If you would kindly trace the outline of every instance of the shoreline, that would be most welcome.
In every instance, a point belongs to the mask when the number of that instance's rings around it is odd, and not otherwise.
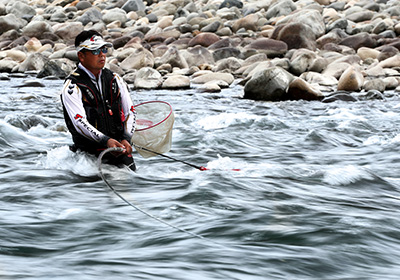
[[[244,98],[267,101],[296,100],[323,100],[339,91],[346,101],[345,92],[361,92],[378,97],[388,90],[400,91],[400,3],[396,1],[342,1],[322,0],[278,1],[274,0],[254,1],[224,0],[195,1],[173,0],[144,2],[140,0],[114,1],[28,0],[14,1],[0,0],[0,24],[5,32],[0,35],[0,73],[36,73],[38,78],[65,78],[75,67],[77,58],[73,43],[75,36],[83,30],[96,29],[115,47],[107,56],[107,67],[122,76],[133,89],[184,89],[196,86],[199,92],[217,92],[230,87],[237,79],[243,88]]]

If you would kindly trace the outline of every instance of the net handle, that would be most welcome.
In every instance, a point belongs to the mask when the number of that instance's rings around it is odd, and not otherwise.
[[[139,104],[133,106],[135,107],[146,104],[153,103],[163,103],[169,106],[170,110],[169,114],[162,120],[159,122],[150,126],[146,127],[147,128],[136,129],[136,131],[143,131],[149,129],[158,125],[165,121],[171,116],[172,112],[172,108],[170,104],[164,101],[146,101],[148,102],[143,102]]]

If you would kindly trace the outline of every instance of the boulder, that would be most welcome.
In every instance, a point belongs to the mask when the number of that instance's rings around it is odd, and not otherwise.
[[[373,80],[366,81],[363,86],[363,88],[365,91],[376,90],[383,93],[385,91],[386,87],[385,82],[381,79],[371,79]]]
[[[149,67],[143,67],[137,71],[135,78],[134,85],[136,89],[154,89],[158,88],[162,85],[163,79],[160,73],[154,69]]]
[[[232,74],[228,73],[224,73],[218,72],[220,73],[207,73],[193,78],[192,83],[195,84],[204,84],[211,81],[218,81],[220,80],[225,82],[229,85],[233,83],[234,81],[234,77]]]
[[[241,61],[238,59],[234,57],[229,57],[218,61],[213,69],[214,72],[222,72],[233,73],[237,71],[242,65]]]
[[[167,30],[163,31],[160,29],[156,29],[159,30],[153,33],[148,32],[145,36],[145,40],[148,42],[163,42],[168,39],[172,38],[177,39],[180,37],[181,33],[179,30],[175,29]]]
[[[96,8],[92,7],[94,8],[90,8],[86,11],[80,16],[76,18],[76,21],[78,21],[82,23],[85,26],[90,23],[97,23],[102,22],[102,15],[100,11]]]
[[[270,19],[276,17],[285,16],[290,14],[291,12],[296,10],[296,6],[293,2],[292,0],[284,0],[282,1],[278,1],[271,5],[268,10],[266,14],[266,18]]]
[[[312,72],[305,72],[300,75],[300,78],[304,79],[306,81],[311,84],[317,84],[321,86],[328,86],[330,87],[337,86],[338,82],[338,80],[334,77],[326,75],[320,73]]]
[[[246,82],[244,89],[244,98],[249,99],[255,100],[274,101],[280,101],[285,99],[285,95],[290,83],[293,79],[292,75],[283,69],[279,67],[271,67],[258,72],[253,75],[250,80]]]
[[[18,67],[19,63],[9,58],[10,59],[4,59],[0,60],[0,72],[5,72],[10,73],[16,67]]]
[[[32,7],[26,3],[25,3],[22,1],[9,1],[9,2],[11,5],[7,7],[7,13],[10,14],[10,13],[13,14],[18,18],[20,18],[27,17],[31,19],[32,18],[36,15],[36,10]]]
[[[350,91],[360,91],[364,83],[364,78],[360,71],[356,68],[353,66],[349,66],[348,69],[344,71],[339,80],[337,89],[339,90]]]
[[[163,82],[162,87],[162,88],[167,89],[183,89],[190,88],[190,78],[188,77],[187,76],[174,74],[175,75],[168,76],[166,80]]]
[[[353,35],[346,38],[339,42],[340,45],[344,45],[352,48],[357,51],[359,48],[363,47],[374,48],[377,46],[377,42],[370,34],[366,33],[361,33],[359,34]]]
[[[322,74],[333,77],[337,79],[339,79],[343,73],[345,71],[349,68],[350,64],[345,62],[334,62],[330,63],[322,73]]]
[[[290,72],[295,75],[298,76],[302,74],[302,73],[310,70],[311,66],[318,56],[313,52],[306,49],[300,49],[295,51],[290,61]]]
[[[43,78],[49,76],[53,76],[61,79],[65,79],[75,68],[76,67],[75,63],[68,59],[62,58],[60,59],[56,59],[47,61],[44,66],[37,75],[37,78]]]
[[[390,57],[380,62],[379,62],[377,66],[384,68],[389,68],[400,67],[400,55],[395,55],[397,56]]]
[[[220,4],[219,9],[227,8],[236,7],[240,9],[243,7],[243,3],[241,1],[237,0],[225,0]]]
[[[298,22],[290,23],[282,27],[279,31],[277,36],[277,40],[284,41],[287,45],[288,49],[295,49],[304,48],[312,50],[316,50],[316,38],[313,32],[309,26],[305,24]]]
[[[30,39],[24,44],[24,46],[28,52],[38,52],[38,51],[42,46],[41,42],[36,38],[34,37]]]
[[[88,9],[92,7],[92,4],[88,1],[84,1],[82,0],[78,2],[78,4],[77,2],[75,6],[77,10],[84,10]]]
[[[175,47],[173,46],[169,48],[168,49],[160,58],[156,59],[156,63],[155,64],[157,68],[157,65],[165,64],[169,64],[173,67],[184,68],[188,68],[188,64],[185,59],[181,54],[179,50]]]
[[[210,46],[216,42],[220,40],[220,37],[213,33],[205,32],[199,34],[189,41],[188,46],[191,47],[198,45],[205,47],[209,47]]]
[[[26,26],[22,29],[22,34],[29,37],[35,37],[39,39],[43,38],[43,34],[48,32],[52,33],[53,31],[52,27],[51,26],[48,22],[40,21],[32,21]]]
[[[258,28],[258,24],[259,16],[256,14],[250,14],[246,16],[235,21],[233,25],[232,24],[232,29],[234,33],[241,29],[256,31]]]
[[[31,70],[38,71],[42,70],[45,64],[49,61],[48,57],[45,56],[41,53],[31,53],[27,58],[27,59],[20,64],[17,71],[22,73]]]
[[[387,77],[383,79],[383,81],[385,84],[385,89],[388,90],[392,90],[396,89],[399,85],[399,80],[397,78],[393,77]]]
[[[132,69],[140,69],[144,67],[153,67],[154,65],[154,58],[151,52],[146,49],[142,47],[136,49],[127,57],[121,62],[120,66],[124,71],[128,71]]]
[[[353,22],[362,22],[366,21],[371,20],[374,15],[375,14],[371,11],[364,10],[359,12],[351,13],[347,15],[346,16],[347,19]]]
[[[225,48],[221,48],[213,51],[213,55],[214,61],[218,61],[222,59],[233,57],[240,57],[241,53],[241,52],[238,48],[232,47],[227,47]]]
[[[142,0],[128,0],[122,7],[123,10],[127,13],[134,11],[145,11],[146,6]]]
[[[214,64],[214,61],[212,53],[204,47],[197,45],[197,46],[183,50],[181,53],[184,58],[188,64],[189,67],[194,66],[198,66],[198,67],[204,64]]]
[[[24,26],[21,20],[18,18],[13,14],[8,14],[4,16],[0,16],[0,33],[3,34],[7,31],[10,30],[18,30]]]
[[[306,8],[299,10],[283,18],[276,23],[276,25],[286,24],[295,22],[304,24],[311,28],[312,29],[310,29],[315,36],[315,38],[318,38],[326,33],[325,23],[321,14],[318,10],[312,9],[304,9]]]
[[[380,61],[386,60],[386,59],[397,55],[398,53],[399,55],[399,49],[396,48],[396,47],[389,45],[385,45],[379,48],[379,54],[376,58]]]
[[[287,93],[285,94],[285,98],[289,100],[305,100],[309,101],[314,100],[322,100],[324,96],[319,90],[314,88],[308,83],[304,80],[300,78],[295,78],[289,85]]]
[[[105,13],[103,14],[102,19],[105,24],[107,24],[111,23],[115,21],[119,21],[124,25],[127,20],[127,13],[122,9],[118,8],[114,8],[110,10],[104,10]]]
[[[380,52],[379,50],[365,47],[362,47],[357,50],[357,55],[364,61],[368,59],[377,59],[378,55],[379,57]]]
[[[284,42],[277,40],[265,38],[261,38],[255,40],[246,46],[245,49],[254,49],[258,51],[260,53],[264,53],[269,57],[275,57],[284,55],[287,52],[288,48],[287,44]]]
[[[24,51],[16,50],[12,49],[14,50],[8,50],[4,51],[4,53],[5,57],[10,58],[14,61],[19,62],[21,62],[25,60],[27,56],[27,55]]]
[[[216,80],[214,81],[210,81],[201,85],[198,89],[198,91],[203,92],[210,92],[208,93],[216,92],[220,92],[222,87],[225,87],[226,85],[227,84],[223,81],[220,81]]]
[[[125,35],[126,36],[122,36],[117,38],[112,41],[113,47],[114,49],[118,49],[124,47],[132,38],[131,36]]]

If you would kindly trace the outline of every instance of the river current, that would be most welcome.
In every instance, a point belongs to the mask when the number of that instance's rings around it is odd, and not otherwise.
[[[133,153],[138,168],[137,173],[107,165],[102,166],[105,176],[114,189],[128,201],[146,212],[178,228],[171,227],[144,214],[122,200],[108,187],[99,175],[96,157],[69,151],[72,136],[66,131],[59,98],[61,80],[40,80],[46,87],[16,87],[31,77],[0,81],[0,279],[104,280],[149,279],[224,279],[258,280],[273,279],[358,279],[398,279],[400,272],[400,98],[395,92],[387,92],[384,99],[349,102],[337,101],[332,103],[293,101],[271,103],[242,99],[243,89],[237,85],[218,93],[203,93],[195,89],[176,91],[159,90],[131,92],[135,103],[156,100],[169,102],[176,113],[171,147],[168,156],[211,169],[203,171],[163,157],[142,158],[137,152]]]

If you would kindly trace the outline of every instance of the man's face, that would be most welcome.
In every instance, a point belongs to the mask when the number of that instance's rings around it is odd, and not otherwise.
[[[85,50],[78,52],[78,57],[83,66],[84,66],[94,74],[97,75],[100,71],[105,65],[106,59],[106,53],[103,51],[108,49],[103,47],[97,50],[92,51],[88,50]]]

